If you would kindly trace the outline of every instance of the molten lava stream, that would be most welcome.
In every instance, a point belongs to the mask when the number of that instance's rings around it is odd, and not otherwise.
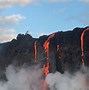
[[[57,45],[57,54],[58,52],[57,56],[58,54],[58,59],[61,59],[61,56],[59,55],[60,51],[60,45]]]
[[[37,60],[37,41],[35,41],[34,44],[34,61],[36,64]]]
[[[81,54],[82,58],[82,65],[84,65],[84,32],[86,31],[83,31],[81,37],[81,46],[82,56]]]
[[[43,65],[44,74],[45,78],[49,73],[49,63],[46,64],[48,65]],[[46,80],[44,78],[43,86],[43,90],[46,90],[47,88]]]
[[[49,57],[49,45],[50,43],[48,41],[44,43],[44,48],[46,55],[46,60],[48,63]]]
[[[50,42],[49,42],[51,38],[52,38],[56,35],[55,34],[56,33],[51,34],[45,42],[43,46],[44,50],[46,54],[46,60],[48,64],[49,62],[49,48]]]
[[[61,50],[60,49],[60,46],[58,44],[57,46],[57,51]]]
[[[56,35],[55,34],[51,34],[48,38],[43,45],[44,50],[46,55],[46,59],[47,65],[44,64],[43,66],[44,74],[45,78],[49,73],[49,48],[50,42],[49,42],[51,38],[52,38]],[[46,82],[44,78],[44,89],[42,90],[46,90],[47,88]]]
[[[84,36],[85,32],[89,30],[89,28],[88,28],[84,30],[81,35],[81,46],[82,56],[81,54],[82,58],[82,65],[85,65],[84,58]]]

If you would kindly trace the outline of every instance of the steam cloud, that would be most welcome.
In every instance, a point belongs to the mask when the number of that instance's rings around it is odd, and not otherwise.
[[[88,69],[85,67],[84,67],[79,71],[77,72],[72,75],[67,72],[66,72],[63,74],[62,74],[58,72],[54,73],[55,74],[51,73],[46,77],[46,79],[47,83],[50,88],[50,90],[89,90],[89,72],[88,74],[89,70],[89,69]]]
[[[43,90],[43,71],[40,67],[39,69],[39,66],[23,67],[18,67],[18,68],[11,65],[9,65],[6,69],[6,76],[7,80],[6,82],[4,81],[0,81],[0,90]],[[50,89],[51,90],[89,90],[89,69],[85,67],[84,66],[81,70],[73,74],[68,74],[70,73],[66,72],[63,74],[62,74],[58,72],[48,74],[47,78],[46,76],[46,81],[48,86]]]
[[[6,76],[8,81],[6,82],[0,81],[0,90],[42,90],[42,69],[39,69],[38,66],[27,67],[17,68],[11,65],[7,67],[6,72]]]

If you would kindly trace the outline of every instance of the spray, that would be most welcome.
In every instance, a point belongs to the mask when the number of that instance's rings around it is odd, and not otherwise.
[[[89,73],[86,72],[87,70],[88,72],[89,70],[88,68],[84,69],[86,70],[85,72],[86,73],[84,73],[80,71],[73,73],[75,74],[71,74],[67,72],[66,72],[63,74],[62,74],[58,72],[48,74],[46,78],[46,82],[50,89],[51,90],[89,90]]]
[[[5,72],[7,80],[6,82],[4,81],[0,81],[0,90],[43,90],[42,81],[43,77],[42,79],[43,75],[43,72],[42,67],[41,69],[39,65],[31,66],[32,67],[26,66],[16,67],[12,65],[10,65],[6,68],[6,72]]]

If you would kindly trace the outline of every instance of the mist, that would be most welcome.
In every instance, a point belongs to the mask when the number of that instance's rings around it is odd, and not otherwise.
[[[43,72],[42,68],[39,67],[39,65],[33,66],[26,66],[16,67],[12,65],[9,65],[6,69],[5,75],[6,74],[7,81],[0,81],[0,90],[43,90]],[[47,75],[45,79],[46,79],[46,83],[47,85],[50,89],[51,90],[89,90],[89,68],[84,67],[83,66],[80,70],[72,74],[68,73],[70,72],[66,72],[63,74],[59,73],[61,72],[50,73]]]
[[[47,84],[50,89],[51,90],[89,90],[89,69],[85,67],[84,67],[82,68],[81,69],[81,70],[74,73],[75,74],[71,74],[67,72],[65,72],[64,74],[58,73],[60,72],[50,73],[46,78]]]
[[[42,73],[43,75],[42,69],[39,68],[39,66],[33,66],[29,67],[25,66],[24,68],[24,66],[20,67],[16,67],[12,65],[9,65],[6,69],[5,75],[6,74],[7,81],[0,81],[0,90],[42,90],[42,86],[43,88],[42,83]]]

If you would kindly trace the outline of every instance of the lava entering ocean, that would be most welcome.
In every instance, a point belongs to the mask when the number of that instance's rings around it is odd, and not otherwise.
[[[43,45],[46,56],[46,63],[48,64],[44,65],[43,64],[43,68],[45,77],[49,74],[50,63],[49,58],[49,51],[50,39],[54,37],[55,35],[56,34],[52,34],[52,36],[51,34],[45,42],[44,45]],[[46,90],[47,86],[46,88],[46,81],[44,79],[44,89],[42,90]]]
[[[61,35],[56,33],[51,34],[50,36],[45,38],[45,36],[42,37],[42,41],[38,39],[33,40],[32,47],[30,43],[26,45],[30,45],[31,47],[32,48],[26,46],[27,49],[28,50],[24,50],[25,46],[24,42],[23,48],[21,45],[21,50],[14,45],[16,44],[11,44],[14,46],[7,45],[11,47],[13,53],[10,52],[10,50],[6,50],[10,53],[7,56],[9,55],[14,57],[15,54],[15,58],[15,60],[19,61],[17,58],[20,56],[16,56],[17,54],[20,55],[21,53],[21,60],[24,55],[26,57],[27,52],[29,57],[28,59],[30,63],[32,60],[32,63],[23,64],[22,66],[18,66],[18,64],[15,66],[14,64],[7,67],[5,73],[6,81],[4,80],[0,81],[0,90],[89,90],[89,68],[87,67],[86,66],[86,61],[85,63],[86,57],[85,59],[86,50],[85,38],[87,40],[85,37],[85,32],[88,33],[85,31],[89,31],[89,28],[85,28],[81,33],[78,34],[81,36],[78,36],[79,41],[78,41],[79,43],[75,43],[74,41],[75,44],[73,47],[74,49],[72,49],[71,48],[69,44],[70,44],[69,41],[67,45],[67,43],[69,36],[68,36],[70,32],[65,37]],[[73,57],[69,60],[68,61],[69,57],[70,56],[77,56],[73,54],[75,54],[74,51],[78,45],[79,45],[78,50],[79,55],[80,55],[79,59],[76,58],[76,60],[73,59]],[[60,69],[58,73],[57,67],[57,62],[58,64],[59,66],[62,61],[63,62],[63,66],[61,66],[61,69],[63,68],[64,72],[62,73]],[[41,62],[37,60],[41,59],[39,57],[40,51],[45,55],[41,58],[44,58],[41,64],[38,62]],[[73,68],[74,72],[70,72],[64,69],[65,68],[69,68],[67,69]],[[77,66],[82,63],[82,67],[80,66],[79,65],[79,69],[74,68],[74,66],[76,67]],[[56,66],[56,71],[54,72],[51,71],[52,68],[55,68]],[[30,36],[30,39],[25,38],[25,39],[29,41],[30,41],[31,38]],[[13,58],[11,58],[10,65],[13,60],[14,62]],[[3,57],[4,52],[2,53],[0,51],[0,53]],[[68,57],[68,51],[70,52],[69,54],[71,54]],[[21,39],[21,35],[19,40],[22,42]],[[1,63],[5,62],[2,59]],[[30,50],[33,53],[31,54],[30,55]],[[66,66],[66,65],[70,65],[71,67]],[[16,47],[16,50],[12,49]],[[9,60],[8,57],[6,62]],[[28,61],[24,59],[23,61],[24,61]],[[21,65],[22,61],[20,61],[20,63]],[[1,70],[0,72],[0,77],[1,75]],[[73,37],[76,35],[73,33],[74,36]],[[71,39],[69,39],[70,42]],[[69,45],[69,47],[65,47],[68,46]],[[22,53],[23,51],[24,53],[24,54]],[[63,57],[64,55],[65,57],[65,58]],[[60,36],[60,41],[59,39]],[[76,39],[75,41],[77,42]],[[81,39],[81,44],[80,42]],[[16,45],[18,44],[17,42]],[[41,51],[40,49],[41,46]],[[34,56],[33,54],[34,51]],[[53,63],[52,61],[53,58]],[[70,62],[73,61],[72,63]],[[74,32],[76,32],[75,30]],[[22,37],[24,38],[24,36]],[[74,40],[74,38],[72,39]],[[39,46],[40,44],[40,48]],[[26,51],[26,53],[24,52]],[[14,52],[14,56],[13,54]],[[67,62],[66,60],[67,58]],[[73,66],[71,65],[75,65]],[[72,38],[72,35],[71,36]],[[64,39],[61,39],[62,38]],[[13,41],[14,43],[14,40]],[[72,59],[74,60],[71,60]],[[41,65],[38,65],[39,64]],[[32,66],[33,65],[35,66]],[[58,67],[59,68],[60,66]]]

